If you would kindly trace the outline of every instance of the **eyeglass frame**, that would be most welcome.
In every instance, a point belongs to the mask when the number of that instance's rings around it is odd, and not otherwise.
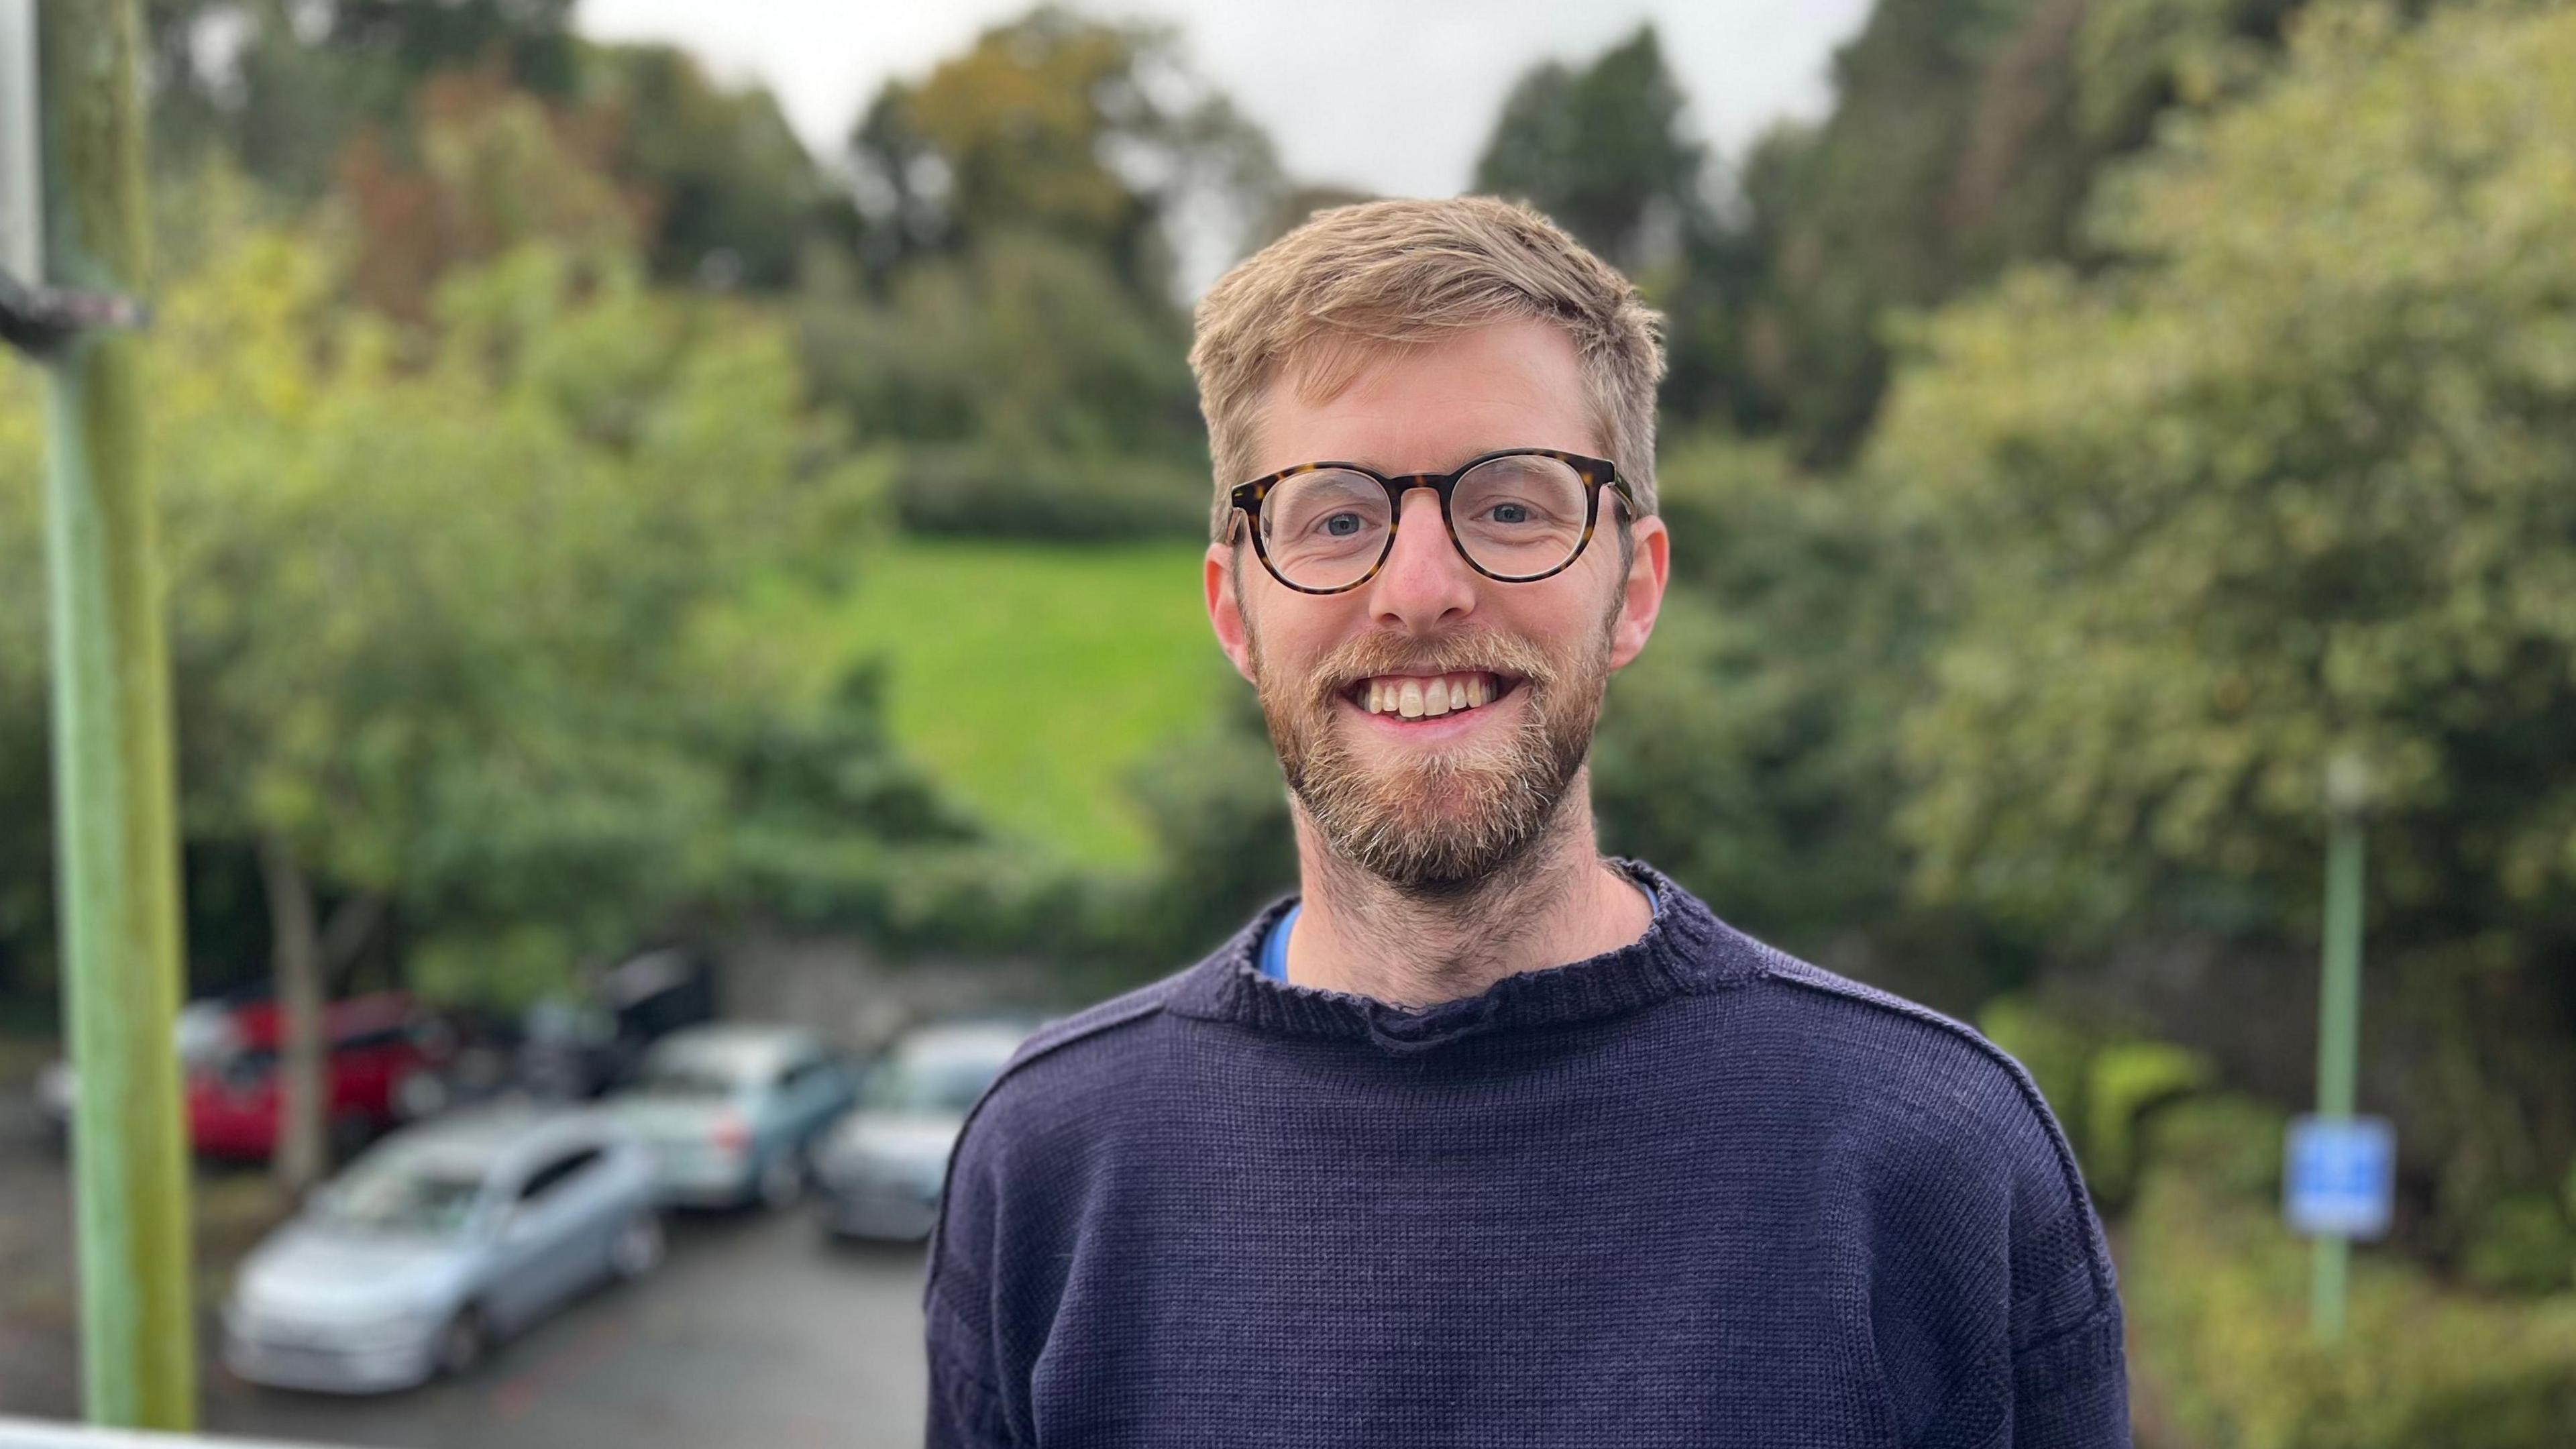
[[[1322,461],[1296,465],[1244,483],[1229,490],[1230,518],[1246,518],[1253,546],[1266,571],[1284,587],[1307,595],[1327,596],[1356,590],[1374,579],[1391,556],[1402,519],[1404,494],[1427,487],[1437,495],[1444,528],[1457,555],[1477,574],[1503,584],[1537,582],[1561,573],[1581,558],[1598,526],[1601,492],[1605,486],[1617,496],[1632,521],[1640,514],[1633,489],[1609,460],[1548,448],[1507,448],[1480,455],[1449,471],[1386,475],[1354,462]],[[1585,484],[1586,518],[1581,536],[1563,561],[1541,573],[1525,575],[1498,574],[1477,563],[1458,536],[1450,508],[1455,487],[1467,474],[1489,462],[1516,455],[1552,458],[1572,466]],[[1390,505],[1387,536],[1379,556],[1364,573],[1349,583],[1329,588],[1308,587],[1289,580],[1269,557],[1259,524],[1260,506],[1270,490],[1294,476],[1328,470],[1342,470],[1371,478],[1386,491]],[[1233,523],[1229,521],[1227,542],[1233,541]]]

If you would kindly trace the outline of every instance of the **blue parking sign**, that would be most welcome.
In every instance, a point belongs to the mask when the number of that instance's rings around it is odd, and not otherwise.
[[[2292,1120],[2287,1138],[2284,1183],[2284,1213],[2291,1230],[2306,1235],[2375,1240],[2387,1233],[2392,1213],[2395,1145],[2393,1126],[2386,1118],[2298,1116]]]

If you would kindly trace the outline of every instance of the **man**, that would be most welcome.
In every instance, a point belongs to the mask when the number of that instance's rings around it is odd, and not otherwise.
[[[1219,484],[1204,595],[1217,640],[1258,695],[1288,783],[1303,886],[1198,965],[1040,1032],[981,1100],[954,1157],[927,1288],[933,1445],[2105,1446],[2128,1443],[2120,1312],[2112,1268],[2065,1139],[2025,1073],[1964,1026],[1759,944],[1648,865],[1598,855],[1585,763],[1607,676],[1645,648],[1667,579],[1669,540],[1653,504],[1656,321],[1625,280],[1534,213],[1487,199],[1382,202],[1325,212],[1233,270],[1200,304],[1194,353]]]

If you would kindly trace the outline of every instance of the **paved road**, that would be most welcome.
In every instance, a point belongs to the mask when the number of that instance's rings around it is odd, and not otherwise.
[[[339,1399],[252,1388],[209,1363],[202,1374],[206,1431],[341,1445],[450,1449],[690,1449],[729,1444],[859,1449],[922,1444],[925,1388],[918,1293],[923,1262],[917,1248],[832,1247],[801,1214],[683,1216],[673,1221],[668,1262],[647,1281],[599,1291],[499,1348],[486,1365],[465,1378],[383,1398]],[[79,1404],[65,1168],[42,1144],[19,1072],[0,1068],[0,1414],[72,1418]],[[201,1204],[260,1186],[237,1175],[200,1183]],[[201,1258],[222,1257],[242,1246],[210,1228],[201,1213]],[[209,1290],[229,1280],[226,1263],[205,1261]]]
[[[79,1407],[78,1356],[76,1346],[76,1282],[73,1271],[65,1162],[46,1142],[31,1096],[31,1079],[38,1065],[51,1054],[39,1044],[14,1039],[0,1042],[0,1414],[53,1418],[76,1414]]]

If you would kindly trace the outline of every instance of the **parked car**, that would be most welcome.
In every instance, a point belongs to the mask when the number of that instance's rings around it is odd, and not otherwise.
[[[671,1032],[713,1020],[716,1012],[712,963],[692,948],[672,946],[642,952],[608,971],[589,994],[579,999],[551,998],[537,1003],[526,1013],[517,1064],[519,1081],[538,1095],[563,1098],[592,1098],[630,1081],[651,1045]]]
[[[472,1368],[499,1341],[600,1280],[639,1278],[661,1263],[665,1247],[648,1154],[629,1132],[595,1109],[519,1104],[480,1107],[399,1131],[363,1155],[242,1262],[221,1314],[223,1362],[242,1379],[280,1387],[355,1393],[394,1390]]]
[[[727,1023],[692,1027],[672,1034],[650,1050],[633,1085],[607,1099],[610,1107],[652,1148],[665,1201],[698,1206],[739,1205],[788,1206],[806,1187],[808,1153],[814,1139],[855,1097],[855,1075],[814,1034],[794,1027]]]
[[[447,1091],[439,1073],[453,1046],[453,1033],[404,992],[377,992],[327,1004],[322,1015],[326,1052],[323,1074],[324,1117],[331,1147],[342,1158],[392,1127],[433,1114],[446,1103]],[[231,1014],[229,1047],[188,1071],[185,1102],[195,1151],[213,1157],[262,1160],[273,1154],[278,1138],[281,1093],[277,1070],[283,1031],[283,1012],[274,1001],[260,1001],[236,1008]]]
[[[970,1108],[1038,1022],[1031,1020],[983,1020],[921,1027],[898,1039],[866,1077],[859,1105],[832,1128],[814,1154],[818,1217],[827,1232],[846,1238],[916,1240],[927,1237],[936,1221],[947,1164]]]
[[[202,999],[183,1004],[174,1021],[174,1043],[183,1076],[197,1067],[213,1062],[239,1046],[232,1018],[237,1003],[223,999]],[[73,1066],[67,1058],[57,1058],[40,1069],[35,1082],[36,1105],[55,1147],[66,1144],[79,1086]]]

